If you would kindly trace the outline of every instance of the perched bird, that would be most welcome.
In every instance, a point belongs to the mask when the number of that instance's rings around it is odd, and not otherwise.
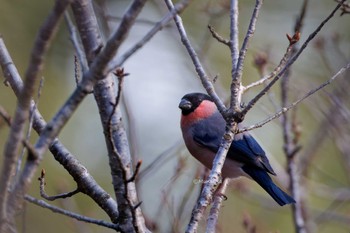
[[[191,154],[204,165],[211,170],[214,158],[220,146],[221,140],[225,132],[226,122],[218,110],[215,104],[210,96],[202,93],[191,93],[185,95],[181,100],[178,107],[182,110],[181,123],[181,127],[183,136],[186,146]],[[295,200],[274,184],[268,173],[276,175],[272,168],[264,151],[254,138],[247,132],[236,134],[227,154],[225,162],[222,169],[222,178],[235,178],[240,176],[244,176],[252,179],[256,181],[278,204],[282,206],[286,204],[295,203]]]

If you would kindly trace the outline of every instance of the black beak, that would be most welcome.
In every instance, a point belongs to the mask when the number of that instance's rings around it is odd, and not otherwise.
[[[181,100],[178,107],[183,110],[190,110],[192,107],[192,103],[189,101],[185,99],[181,99]]]

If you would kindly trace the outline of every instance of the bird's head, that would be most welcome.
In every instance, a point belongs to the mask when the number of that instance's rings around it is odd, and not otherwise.
[[[179,108],[181,109],[182,114],[181,125],[187,124],[191,124],[200,120],[205,119],[211,116],[216,112],[217,112],[217,108],[211,97],[209,95],[202,93],[189,93],[182,97],[182,98],[179,104]]]

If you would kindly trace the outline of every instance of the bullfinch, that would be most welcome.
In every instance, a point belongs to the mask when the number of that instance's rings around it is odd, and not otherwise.
[[[191,93],[184,96],[179,104],[182,113],[181,120],[181,129],[186,146],[190,153],[207,168],[211,169],[214,158],[220,146],[222,138],[225,132],[226,122],[218,110],[215,104],[210,96],[202,93]],[[264,151],[254,138],[248,132],[244,132],[235,135],[226,157],[222,170],[222,178],[235,178],[240,176],[244,176],[254,180],[280,205],[295,203],[295,200],[274,184],[271,178],[268,174],[276,175],[269,162]],[[240,123],[237,127],[242,127]]]

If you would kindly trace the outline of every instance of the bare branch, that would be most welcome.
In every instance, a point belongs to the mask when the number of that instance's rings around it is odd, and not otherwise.
[[[104,220],[99,220],[80,215],[60,208],[49,204],[42,200],[39,200],[31,196],[27,195],[25,195],[24,199],[31,203],[32,203],[41,207],[46,208],[54,212],[54,213],[58,213],[76,219],[76,220],[94,224],[105,227],[120,231],[120,228],[118,224],[115,224],[103,221]]]
[[[231,0],[230,3],[230,41],[231,63],[231,74],[232,82],[231,80],[230,110],[236,113],[240,112],[241,93],[241,79],[237,75],[237,71],[239,60],[239,41],[238,43],[239,38],[238,17],[239,12],[238,5],[238,0]]]
[[[54,36],[56,31],[57,31],[60,19],[65,10],[71,2],[70,0],[66,0],[64,1],[56,1],[52,11],[42,26],[37,36],[31,56],[29,65],[25,75],[24,87],[18,99],[18,105],[8,140],[6,144],[0,185],[0,229],[6,231],[4,227],[9,227],[2,221],[8,221],[8,217],[13,220],[13,213],[8,212],[8,199],[9,195],[8,191],[11,181],[11,177],[15,169],[19,144],[23,137],[23,130],[25,125],[25,121],[28,119],[31,100],[35,89],[35,85],[39,74],[42,70],[44,57]],[[30,183],[31,177],[25,177]],[[22,188],[27,188],[24,184]],[[3,57],[1,62],[3,65]]]
[[[112,111],[109,116],[108,121],[108,128],[111,129],[112,129],[112,121],[113,117],[115,114],[119,105],[120,99],[121,99],[122,91],[122,86],[124,78],[125,77],[129,75],[129,73],[124,73],[124,68],[118,68],[114,74],[118,77],[118,92],[116,97],[115,98],[115,102],[113,103],[111,103],[113,107]]]
[[[294,28],[294,32],[300,32],[302,27],[303,27],[304,21],[306,17],[305,17],[309,2],[309,0],[304,0],[303,3],[300,14],[299,15],[295,24]]]
[[[136,165],[134,173],[132,177],[127,180],[127,182],[133,182],[135,181],[137,176],[138,176],[140,169],[140,168],[142,164],[142,160],[139,160]]]
[[[34,112],[38,107],[39,102],[41,94],[42,88],[43,88],[44,78],[42,77],[39,84],[36,102],[35,101],[33,105],[31,105],[30,116],[29,124],[27,133],[25,141],[27,142],[29,141],[32,130],[34,119]],[[25,152],[26,152],[26,147],[23,147],[17,163],[16,171],[16,175],[17,177],[20,172],[21,167]],[[38,158],[34,149],[34,147],[29,150],[29,154],[32,155],[36,156],[35,160],[36,159]]]
[[[260,8],[263,2],[262,0],[256,0],[255,8],[251,17],[249,26],[242,45],[237,62],[237,63],[232,62],[232,67],[236,67],[232,69],[231,97],[231,101],[230,108],[235,112],[240,112],[240,107],[242,91],[242,83],[241,79],[242,79],[243,66],[250,39],[253,35],[255,31],[255,28]],[[233,31],[232,30],[232,24],[231,26],[231,34],[235,32]],[[231,55],[233,52],[231,47],[231,49]],[[234,59],[232,56],[232,61],[234,61]],[[231,15],[231,17],[235,17],[233,16]],[[230,7],[233,8],[233,6]]]
[[[213,84],[208,77],[200,61],[196,52],[192,46],[189,40],[185,29],[183,25],[181,17],[179,15],[175,15],[174,18],[175,23],[179,32],[181,39],[182,42],[191,58],[193,63],[195,67],[195,69],[201,81],[203,86],[206,90],[208,94],[212,97],[219,110],[221,114],[225,115],[227,110],[224,104],[218,96],[215,91]],[[174,6],[171,0],[165,0],[166,3],[169,9],[172,11],[174,10]]]
[[[125,129],[122,120],[120,107],[118,104],[121,94],[121,80],[119,80],[120,87],[118,91],[120,97],[116,96],[114,88],[115,84],[114,77],[108,72],[108,63],[117,53],[122,43],[126,38],[137,17],[143,8],[146,0],[136,0],[132,1],[122,19],[116,31],[108,41],[106,45],[99,54],[99,49],[102,45],[101,38],[91,1],[83,0],[78,0],[73,5],[73,11],[77,24],[78,29],[81,35],[84,48],[87,55],[90,68],[88,75],[84,77],[80,85],[84,85],[89,83],[93,84],[94,90],[94,96],[99,109],[102,124],[104,132],[112,178],[114,191],[118,204],[118,210],[123,219],[122,223],[120,226],[123,232],[129,232],[148,231],[145,225],[143,216],[140,208],[135,208],[139,203],[134,182],[126,182],[132,175],[132,164],[128,141]],[[88,22],[83,15],[88,16],[90,20]]]
[[[77,83],[77,86],[80,81],[80,67],[77,56],[75,54],[74,57],[74,74],[76,85]]]
[[[199,198],[195,206],[192,211],[192,215],[189,223],[186,230],[186,233],[196,232],[198,227],[199,222],[203,215],[205,208],[211,203],[212,195],[216,189],[217,185],[221,180],[221,171],[228,151],[233,140],[234,134],[237,128],[237,124],[233,123],[233,124],[228,130],[227,128],[222,140],[221,145],[215,157],[213,162],[213,166],[208,177],[208,181],[203,188]]]
[[[71,197],[80,192],[81,191],[77,188],[76,190],[66,193],[63,193],[58,195],[50,196],[46,194],[45,189],[46,182],[45,181],[45,175],[46,173],[44,169],[42,169],[41,174],[41,175],[38,179],[40,183],[40,193],[41,197],[42,197],[47,200],[52,201],[56,200],[57,199]]]
[[[225,39],[217,33],[211,25],[208,25],[208,28],[213,37],[214,38],[219,42],[224,44],[225,45],[230,46],[230,41]]]
[[[342,68],[333,76],[327,81],[322,84],[316,88],[311,90],[302,97],[288,106],[283,108],[278,112],[264,120],[251,126],[242,128],[238,130],[238,133],[240,133],[254,129],[261,127],[267,123],[279,117],[284,113],[288,111],[303,101],[307,98],[311,96],[318,91],[330,84],[337,78],[347,70],[350,69],[350,63],[347,64],[347,65]]]
[[[282,114],[281,121],[283,132],[283,137],[284,143],[283,147],[287,162],[287,170],[289,177],[289,189],[296,203],[292,207],[292,211],[295,231],[298,233],[307,233],[307,229],[306,208],[304,204],[304,197],[303,199],[304,188],[301,179],[300,173],[298,170],[298,164],[296,159],[301,148],[299,143],[300,133],[297,128],[296,109],[298,109],[293,107],[292,116],[286,112]],[[300,40],[300,33],[306,13],[308,0],[304,0],[301,10],[294,27],[294,34],[292,37],[287,34],[288,42],[290,47]],[[288,105],[290,72],[288,71],[284,73],[284,77],[281,82],[281,106],[284,107]],[[292,51],[292,54],[296,52],[295,46]]]
[[[207,222],[207,224],[206,233],[215,233],[216,231],[216,227],[218,222],[219,214],[220,209],[224,200],[227,200],[227,198],[225,195],[225,194],[229,181],[228,179],[224,179],[216,191],[216,192],[214,195],[214,197],[212,205]]]
[[[140,11],[146,0],[135,0],[133,4],[132,3],[129,10],[124,16],[120,26],[107,43],[103,50],[100,52],[102,45],[101,43],[95,43],[96,47],[92,45],[93,50],[89,50],[87,57],[90,62],[94,60],[88,73],[85,73],[82,80],[74,91],[71,96],[56,114],[52,120],[48,124],[42,133],[37,143],[37,151],[41,154],[45,151],[47,147],[59,133],[68,120],[72,115],[87,94],[89,94],[94,84],[99,80],[106,78],[108,74],[106,69],[108,61],[116,54],[122,42],[125,38],[130,28],[134,21],[136,16]],[[94,19],[90,15],[86,16],[81,14],[83,12],[77,12],[78,15],[84,19]],[[91,44],[91,40],[83,40],[83,43]],[[97,52],[99,55],[93,60]],[[86,23],[92,23],[89,21],[83,21]],[[92,30],[93,34],[97,31]],[[83,39],[87,39],[85,36]],[[74,4],[76,4],[77,0]]]
[[[165,27],[173,18],[176,14],[180,14],[189,4],[191,0],[182,0],[182,1],[176,4],[173,9],[164,16],[160,21],[156,23],[152,29],[138,42],[131,48],[122,55],[116,59],[111,61],[109,65],[108,66],[108,71],[112,71],[116,69],[118,67],[122,66],[127,59],[135,53],[141,48],[149,41],[152,39],[154,35]]]
[[[117,204],[113,198],[101,188],[83,165],[65,148],[61,142],[56,139],[49,148],[55,159],[65,168],[78,184],[81,191],[92,198],[108,215],[112,221],[116,221],[119,215]],[[6,62],[3,68],[7,80],[13,90],[18,97],[23,87],[23,83],[13,62],[6,48],[0,39],[0,57],[4,57]],[[37,109],[34,109],[34,117],[33,128],[40,134],[45,127],[47,125],[42,116]],[[34,101],[32,101],[31,106],[34,106]],[[35,151],[33,147],[32,152],[33,155]]]
[[[250,101],[244,109],[243,109],[241,114],[244,116],[256,103],[259,99],[267,93],[270,89],[283,75],[297,59],[300,55],[305,49],[311,40],[315,39],[314,38],[320,31],[323,27],[334,15],[336,11],[340,8],[342,4],[345,0],[341,0],[343,1],[337,5],[332,11],[327,18],[323,20],[313,33],[311,33],[299,50],[298,50],[294,56],[290,58],[284,67],[272,81],[262,90]]]
[[[11,126],[12,120],[10,116],[2,106],[0,106],[0,115],[1,117],[5,122],[8,126]]]
[[[237,66],[239,57],[239,36],[238,17],[239,13],[238,4],[238,0],[230,0],[230,47],[231,55],[232,63],[231,61],[232,69],[231,74],[233,79],[233,75],[236,71]]]
[[[343,3],[341,9],[342,13],[341,11],[341,16],[343,16],[345,14],[349,14],[350,12],[350,3],[344,2]],[[339,3],[342,1],[340,0],[334,0]]]
[[[243,93],[250,89],[251,88],[260,85],[264,83],[268,80],[276,76],[277,74],[282,68],[285,65],[291,54],[292,48],[293,50],[293,45],[291,45],[289,44],[283,57],[280,61],[279,64],[270,74],[266,75],[259,80],[248,85],[244,87],[243,88]]]
[[[10,116],[2,106],[0,106],[0,115],[3,120],[4,118],[4,120],[9,127],[11,127],[12,123],[12,120]],[[25,138],[24,140],[23,138],[22,143],[25,149],[26,147],[28,151],[30,155],[31,156],[35,157],[39,156],[37,155],[33,145],[29,143]]]
[[[81,46],[79,38],[78,33],[72,21],[71,20],[68,12],[65,12],[65,20],[69,30],[70,34],[70,38],[73,45],[75,49],[77,56],[78,59],[80,63],[81,70],[83,74],[88,71],[88,68],[87,59]]]

